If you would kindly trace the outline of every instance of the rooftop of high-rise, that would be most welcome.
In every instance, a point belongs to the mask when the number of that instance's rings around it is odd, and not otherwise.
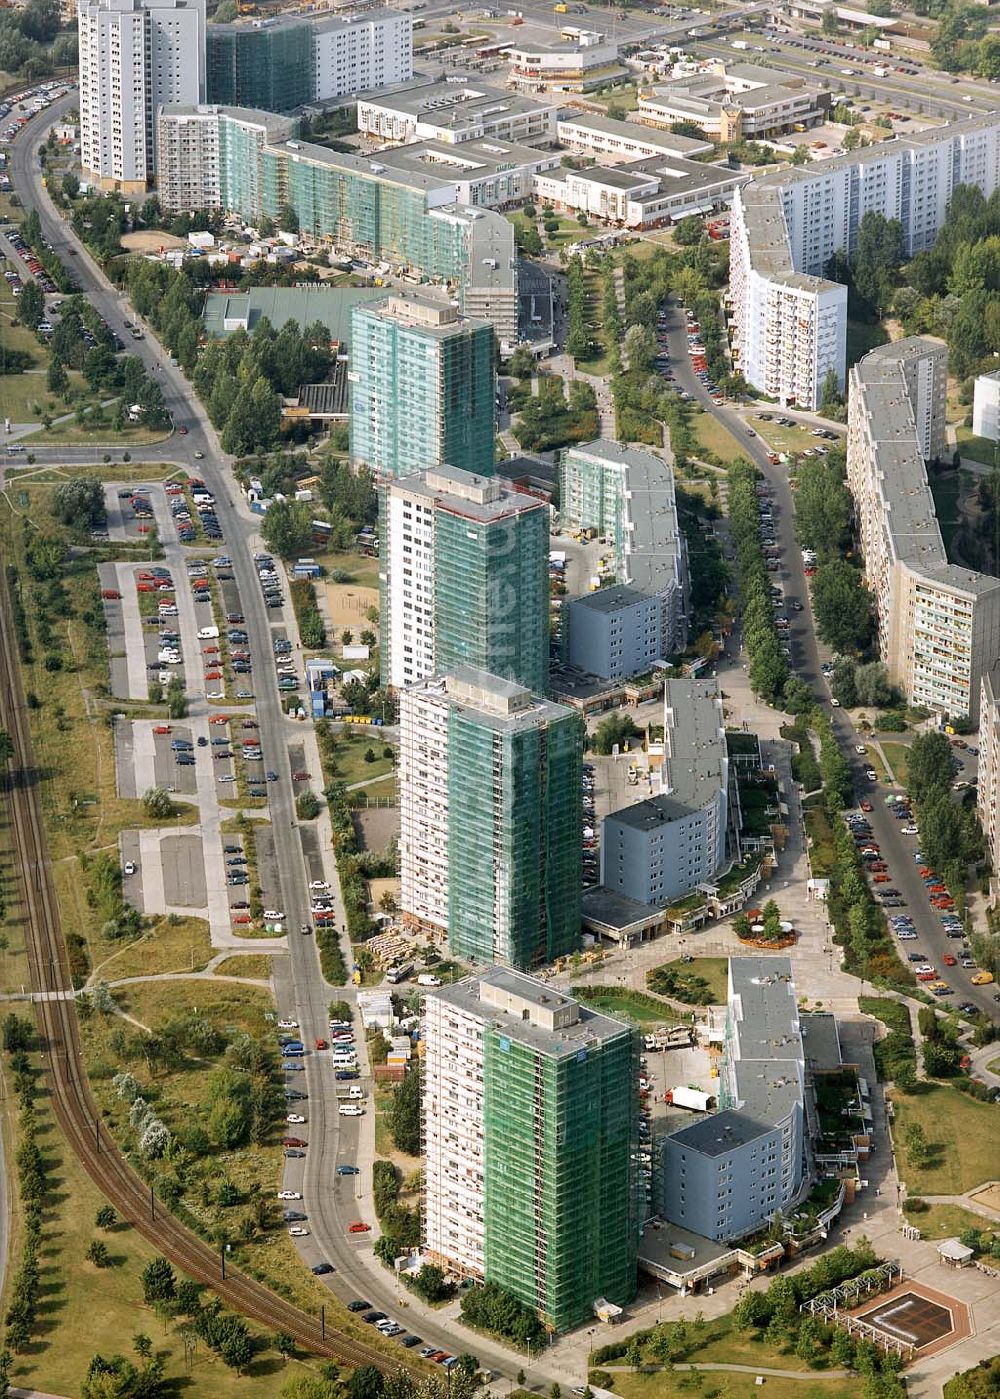
[[[433,998],[453,1005],[482,1019],[486,1024],[511,1040],[552,1057],[576,1057],[590,1045],[599,1046],[630,1031],[626,1024],[591,1010],[584,1004],[534,977],[505,967],[496,966],[433,992]]]

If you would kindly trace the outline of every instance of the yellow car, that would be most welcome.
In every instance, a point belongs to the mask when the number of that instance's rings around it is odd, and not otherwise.
[[[971,981],[973,985],[980,986],[992,984],[994,980],[993,974],[988,971],[980,971],[971,977]]]

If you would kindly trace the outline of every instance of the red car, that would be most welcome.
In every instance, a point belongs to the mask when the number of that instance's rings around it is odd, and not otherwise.
[[[121,594],[118,590],[112,589],[106,589],[101,592],[101,598],[108,600],[120,600]]]
[[[889,882],[889,875],[886,873],[877,873],[874,877],[873,882],[876,884],[883,884]]]
[[[307,1146],[307,1141],[296,1137],[286,1137],[282,1139],[282,1145],[286,1147],[303,1148]]]
[[[214,670],[206,672],[205,677],[204,677],[206,681],[211,680],[218,680],[223,678],[222,673]]]
[[[862,800],[860,804],[861,810],[869,814],[872,810],[872,804],[866,800]]]
[[[232,921],[236,924],[249,924],[251,920],[250,916],[246,914],[242,914],[238,915],[234,915]]]
[[[208,722],[211,724],[227,724],[230,720],[230,716],[221,714],[210,715]]]
[[[950,952],[943,955],[943,961],[945,965],[952,966],[957,965],[957,960]]]
[[[172,729],[170,725],[167,724],[155,725],[153,729],[154,734],[161,735],[167,735],[171,733]]]
[[[306,781],[310,779],[310,773],[303,771],[297,771],[292,774],[292,780],[297,782],[302,781]]]
[[[315,1048],[318,1050],[324,1050],[328,1047],[327,1040],[320,1038],[315,1039]]]
[[[371,1226],[367,1223],[359,1221],[354,1221],[348,1227],[347,1232],[351,1234],[359,1234],[371,1231]]]
[[[155,585],[151,582],[139,582],[137,585],[137,592],[142,593],[148,593],[157,591]]]

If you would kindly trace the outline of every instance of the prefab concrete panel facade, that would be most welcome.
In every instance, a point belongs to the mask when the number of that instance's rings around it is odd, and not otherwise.
[[[484,1093],[485,1276],[513,1293],[557,1332],[581,1325],[593,1316],[593,1302],[601,1296],[625,1306],[635,1295],[638,1224],[636,1153],[638,1034],[624,1026],[619,1036],[563,1056],[545,1054],[504,1034],[502,1026],[490,1026],[483,1037]]]

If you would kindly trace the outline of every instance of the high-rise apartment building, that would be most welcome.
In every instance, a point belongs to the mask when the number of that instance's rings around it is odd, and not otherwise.
[[[204,100],[205,0],[78,0],[81,161],[83,177],[103,189],[116,189],[129,196],[143,193],[156,174],[158,150],[156,114],[163,104],[194,104]]]
[[[428,1255],[463,1275],[502,1285],[557,1332],[592,1320],[594,1303],[603,1298],[621,1307],[635,1296],[638,1225],[637,1148],[639,1035],[633,1028],[594,1012],[549,985],[507,969],[497,967],[426,996],[423,1027],[424,1242]]]
[[[548,505],[516,489],[498,476],[484,477],[446,465],[384,483],[380,501],[380,654],[383,685],[400,688],[463,664],[517,682],[536,693],[546,693],[549,655]]]
[[[843,389],[846,363],[846,289],[823,276],[834,253],[853,255],[863,215],[871,211],[901,223],[906,256],[930,247],[944,222],[948,203],[957,185],[975,185],[988,198],[1000,184],[1000,114],[988,113],[798,168],[782,170],[755,180],[737,191],[733,203],[730,282],[736,366],[753,385],[781,403],[817,408],[828,371],[834,370]]]
[[[460,956],[528,968],[575,950],[580,934],[582,723],[577,712],[540,698],[516,683],[465,667],[451,673],[401,690],[399,772],[401,903],[405,922],[447,934],[451,949]]]
[[[982,673],[979,716],[978,812],[993,870],[992,887],[994,905],[1000,885],[1000,657]]]
[[[867,584],[872,591],[877,615],[880,653],[891,680],[902,688],[909,703],[953,716],[978,717],[981,677],[1000,652],[1000,579],[948,562],[924,463],[943,452],[947,350],[943,342],[925,337],[912,337],[871,350],[851,371],[847,447],[848,482],[855,502]]]
[[[161,107],[158,120],[159,148],[157,179],[159,204],[167,212],[222,209],[229,210],[260,203],[259,177],[261,152],[268,142],[289,139],[297,129],[296,120],[265,111],[204,105]]]
[[[412,16],[389,9],[374,9],[350,16],[294,17],[210,25],[207,35],[207,88],[210,102],[286,113],[307,102],[322,101],[373,88],[405,82],[412,77]]]
[[[350,445],[352,464],[367,467],[380,480],[398,478],[426,468],[447,464],[485,477],[494,474],[496,381],[493,327],[488,322],[465,319],[448,302],[394,293],[384,303],[358,307],[353,311],[349,369],[351,388]]]

